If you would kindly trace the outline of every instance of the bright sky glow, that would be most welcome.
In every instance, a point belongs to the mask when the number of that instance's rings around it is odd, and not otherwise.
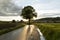
[[[0,16],[0,20],[4,21],[10,21],[14,20],[18,21],[19,19],[19,22],[22,18],[19,16],[7,16],[9,17],[5,16]],[[2,19],[3,19],[4,20],[2,20]]]

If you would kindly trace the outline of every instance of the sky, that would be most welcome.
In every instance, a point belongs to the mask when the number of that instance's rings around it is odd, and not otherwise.
[[[60,17],[60,0],[7,0],[3,1],[5,0],[0,0],[0,14],[1,18],[0,16],[1,20],[5,18],[6,20],[8,15],[9,16],[13,16],[11,18],[9,17],[8,18],[9,19],[13,20],[12,19],[17,17],[16,21],[17,20],[19,20],[23,18],[19,17],[21,18],[19,19],[20,18],[16,16],[20,16],[21,10],[24,6],[26,6],[31,5],[33,8],[34,6],[34,8],[36,11],[38,16],[37,19],[39,18],[50,17]],[[5,16],[5,17],[4,18],[4,16]],[[16,17],[13,17],[14,16]]]

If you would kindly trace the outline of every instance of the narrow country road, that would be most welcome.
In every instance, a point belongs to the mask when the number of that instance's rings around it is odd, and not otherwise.
[[[0,40],[40,40],[40,36],[39,32],[38,32],[36,27],[34,25],[30,25],[30,27],[27,25],[24,27],[11,32],[4,34],[0,36]]]

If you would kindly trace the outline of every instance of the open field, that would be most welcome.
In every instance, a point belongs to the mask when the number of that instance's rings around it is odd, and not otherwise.
[[[60,40],[60,23],[35,23],[35,24],[41,31],[45,37],[46,40]]]
[[[21,22],[17,23],[19,22],[14,23],[10,22],[0,22],[0,35],[1,35],[5,33],[9,32],[13,30],[15,30],[19,28],[24,27],[25,23]]]

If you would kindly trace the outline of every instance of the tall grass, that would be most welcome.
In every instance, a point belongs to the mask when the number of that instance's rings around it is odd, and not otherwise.
[[[60,40],[60,23],[35,23],[36,26],[40,29],[44,36],[45,36],[46,40]]]

